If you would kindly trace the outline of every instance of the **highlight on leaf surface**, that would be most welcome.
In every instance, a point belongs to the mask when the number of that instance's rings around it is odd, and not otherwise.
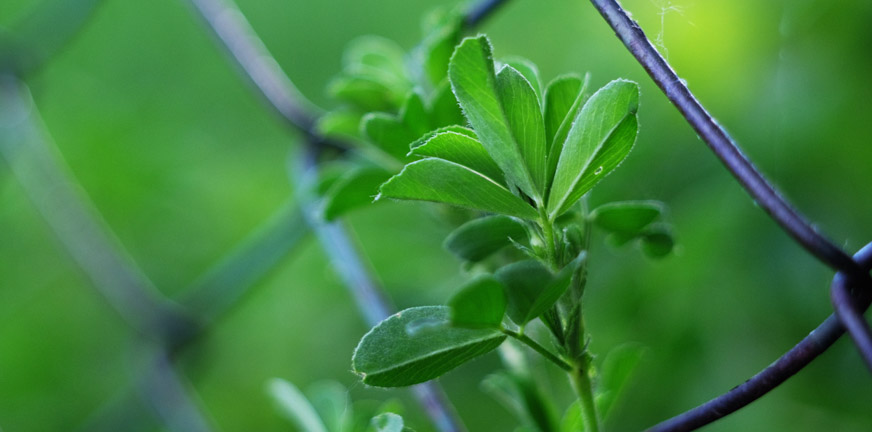
[[[274,378],[268,382],[268,391],[279,411],[298,428],[302,430],[316,432],[327,432],[327,429],[315,409],[304,395],[292,383],[278,378]]]
[[[420,321],[450,322],[450,308],[445,306],[427,306],[407,309],[391,316],[380,323],[364,336],[355,350],[352,362],[353,371],[361,376],[363,383],[380,387],[397,387],[413,385],[436,378],[464,363],[488,352],[500,345],[507,337],[498,330],[492,329],[466,329],[447,326],[441,326],[431,331],[421,331],[409,332],[407,326]]]

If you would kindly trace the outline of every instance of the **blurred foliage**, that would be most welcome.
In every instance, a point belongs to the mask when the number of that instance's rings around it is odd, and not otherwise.
[[[502,53],[521,55],[537,63],[545,78],[567,71],[591,71],[594,89],[619,75],[642,84],[639,142],[622,169],[631,175],[608,177],[590,197],[592,207],[618,199],[657,199],[667,203],[679,242],[677,254],[653,264],[629,250],[594,246],[588,290],[588,321],[594,352],[605,352],[629,340],[650,348],[607,426],[615,430],[639,429],[721,393],[749,377],[805,335],[831,311],[827,290],[832,273],[796,246],[746,196],[654,86],[587,2],[514,0],[483,27]],[[298,142],[237,76],[191,9],[179,1],[130,2],[105,0],[92,21],[68,49],[28,81],[61,154],[131,254],[164,293],[176,294],[282,205],[291,190],[283,161]],[[840,244],[853,251],[872,238],[870,186],[872,69],[872,4],[866,1],[625,0],[623,4],[668,53],[669,59],[699,97],[785,195]],[[141,367],[139,341],[60,248],[5,166],[0,162],[0,425],[8,431],[70,430],[129,386]],[[349,371],[352,347],[367,328],[314,242],[307,242],[260,284],[251,296],[182,356],[182,368],[211,418],[224,430],[288,430],[263,389],[268,378],[279,376],[305,387],[327,377],[344,383],[355,399],[409,398],[408,392],[364,389]],[[363,34],[384,35],[408,50],[417,42],[419,17],[434,4],[396,0],[326,1],[244,0],[239,4],[298,87],[318,104],[332,106],[324,89],[339,68],[345,43]],[[862,431],[872,429],[872,380],[849,342],[842,340],[806,370],[764,399],[707,429],[713,431],[750,430]],[[443,303],[463,278],[454,259],[439,247],[448,230],[415,205],[392,203],[357,212],[349,219],[361,244],[398,307]],[[440,379],[471,430],[510,430],[517,422],[500,405],[468,384],[482,380],[499,362],[492,354]],[[4,0],[0,6],[0,26],[9,26],[39,1]],[[551,380],[544,390],[568,402],[570,393],[560,372],[543,365],[541,373]],[[407,402],[406,424],[420,431],[431,430],[419,410]]]

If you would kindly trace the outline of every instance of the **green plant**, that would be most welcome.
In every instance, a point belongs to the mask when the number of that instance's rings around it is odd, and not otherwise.
[[[431,380],[472,359],[497,348],[510,337],[522,343],[567,372],[579,399],[565,415],[571,431],[583,426],[585,430],[596,431],[632,368],[603,367],[603,375],[597,377],[584,323],[582,302],[588,268],[586,259],[593,225],[605,230],[616,245],[638,240],[648,256],[661,257],[673,249],[668,227],[658,221],[663,213],[662,205],[655,202],[620,202],[607,204],[589,212],[582,197],[624,160],[636,142],[639,89],[633,81],[615,80],[588,96],[588,80],[572,75],[559,77],[542,89],[536,68],[524,61],[523,72],[511,64],[495,64],[489,39],[479,36],[462,40],[447,64],[448,81],[470,127],[454,125],[426,132],[418,139],[405,139],[412,161],[380,186],[376,201],[387,199],[430,201],[465,208],[472,217],[449,235],[444,246],[468,264],[476,275],[453,296],[448,305],[408,308],[382,321],[363,337],[353,356],[353,368],[367,385],[386,387],[407,386]],[[543,397],[521,367],[513,367],[508,373],[491,377],[489,387],[516,396],[535,430],[555,430]],[[537,318],[547,327],[555,350],[549,350],[526,334],[526,327]],[[635,358],[639,350],[618,350],[618,357]],[[365,132],[374,116],[364,115],[361,129]],[[408,124],[412,117],[401,116]]]

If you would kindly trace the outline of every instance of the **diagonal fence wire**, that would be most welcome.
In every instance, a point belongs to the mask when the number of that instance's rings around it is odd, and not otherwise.
[[[847,329],[868,365],[872,371],[872,331],[861,313],[869,306],[868,299],[872,290],[872,279],[869,274],[872,249],[868,246],[852,258],[820,233],[778,193],[740,150],[733,140],[705,109],[669,64],[656,49],[641,28],[615,0],[590,0],[633,56],[704,141],[758,204],[798,243],[823,263],[838,271],[831,288],[831,297],[836,312],[807,337],[770,366],[743,384],[705,404],[651,427],[651,431],[679,431],[692,430],[717,420],[752,402],[776,387],[804,367],[836,341]]]

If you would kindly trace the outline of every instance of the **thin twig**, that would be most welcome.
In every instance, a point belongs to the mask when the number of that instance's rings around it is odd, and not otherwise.
[[[100,292],[127,322],[140,333],[168,344],[187,338],[195,329],[194,322],[175,305],[164,298],[135,264],[75,182],[59,156],[52,148],[38,112],[25,85],[13,77],[0,77],[0,153],[6,160],[30,199],[59,240]]]
[[[753,198],[774,220],[809,252],[834,269],[858,277],[866,277],[850,256],[818,232],[773,188],[741,151],[729,135],[712,117],[694,96],[665,59],[659,53],[636,22],[632,20],[615,0],[591,0],[622,42],[693,128]]]
[[[758,399],[781,384],[807,365],[832,345],[845,332],[836,315],[830,315],[826,320],[799,343],[768,367],[745,382],[726,393],[689,411],[662,422],[649,429],[652,432],[667,432],[690,431],[715,421],[732,413]],[[858,252],[853,258],[867,273],[872,266],[872,242]],[[870,305],[870,297],[866,295],[859,307],[864,311]]]

